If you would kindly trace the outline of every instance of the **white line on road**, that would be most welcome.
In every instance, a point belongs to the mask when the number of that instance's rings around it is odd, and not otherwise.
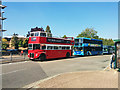
[[[24,63],[29,62],[30,61],[24,61],[22,62],[17,62],[4,64],[1,64],[2,66],[11,65]]]
[[[104,71],[110,66],[108,65],[107,67],[102,70]]]
[[[17,70],[5,73],[0,74],[1,75],[3,75],[13,73],[20,71],[27,70],[25,69],[19,69],[21,70]]]

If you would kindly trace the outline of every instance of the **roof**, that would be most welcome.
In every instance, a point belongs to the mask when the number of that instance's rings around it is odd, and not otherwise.
[[[84,39],[93,40],[102,41],[102,40],[89,38],[84,37],[80,37],[78,38],[73,38],[76,39]]]
[[[2,38],[12,38],[12,36],[5,36]],[[27,38],[24,36],[19,36],[21,35],[17,36],[19,38]]]
[[[120,42],[120,39],[115,39],[117,40],[113,40],[116,42]]]

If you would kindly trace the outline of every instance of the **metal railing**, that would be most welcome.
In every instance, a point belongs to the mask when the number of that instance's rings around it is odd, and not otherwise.
[[[9,52],[4,52],[4,55],[3,53],[0,59],[0,63],[3,64],[3,63],[16,62],[29,60],[28,55],[29,54],[25,52],[23,53],[17,52],[19,53]]]

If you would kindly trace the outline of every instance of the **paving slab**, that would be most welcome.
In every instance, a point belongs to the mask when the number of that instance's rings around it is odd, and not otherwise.
[[[113,70],[109,70],[107,71],[86,71],[69,73],[61,74],[55,77],[51,78],[47,80],[45,80],[42,82],[41,82],[32,88],[118,88],[118,72]]]

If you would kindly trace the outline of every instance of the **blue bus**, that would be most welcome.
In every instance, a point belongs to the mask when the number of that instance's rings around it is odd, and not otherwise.
[[[81,56],[88,55],[98,55],[103,54],[103,50],[102,52],[103,48],[103,44],[102,40],[93,39],[89,38],[85,38],[81,37],[82,38],[75,38],[74,41],[75,41],[74,48],[74,55],[83,55]]]
[[[111,53],[115,52],[115,46],[111,46],[105,45],[103,47],[103,54],[113,54]]]

